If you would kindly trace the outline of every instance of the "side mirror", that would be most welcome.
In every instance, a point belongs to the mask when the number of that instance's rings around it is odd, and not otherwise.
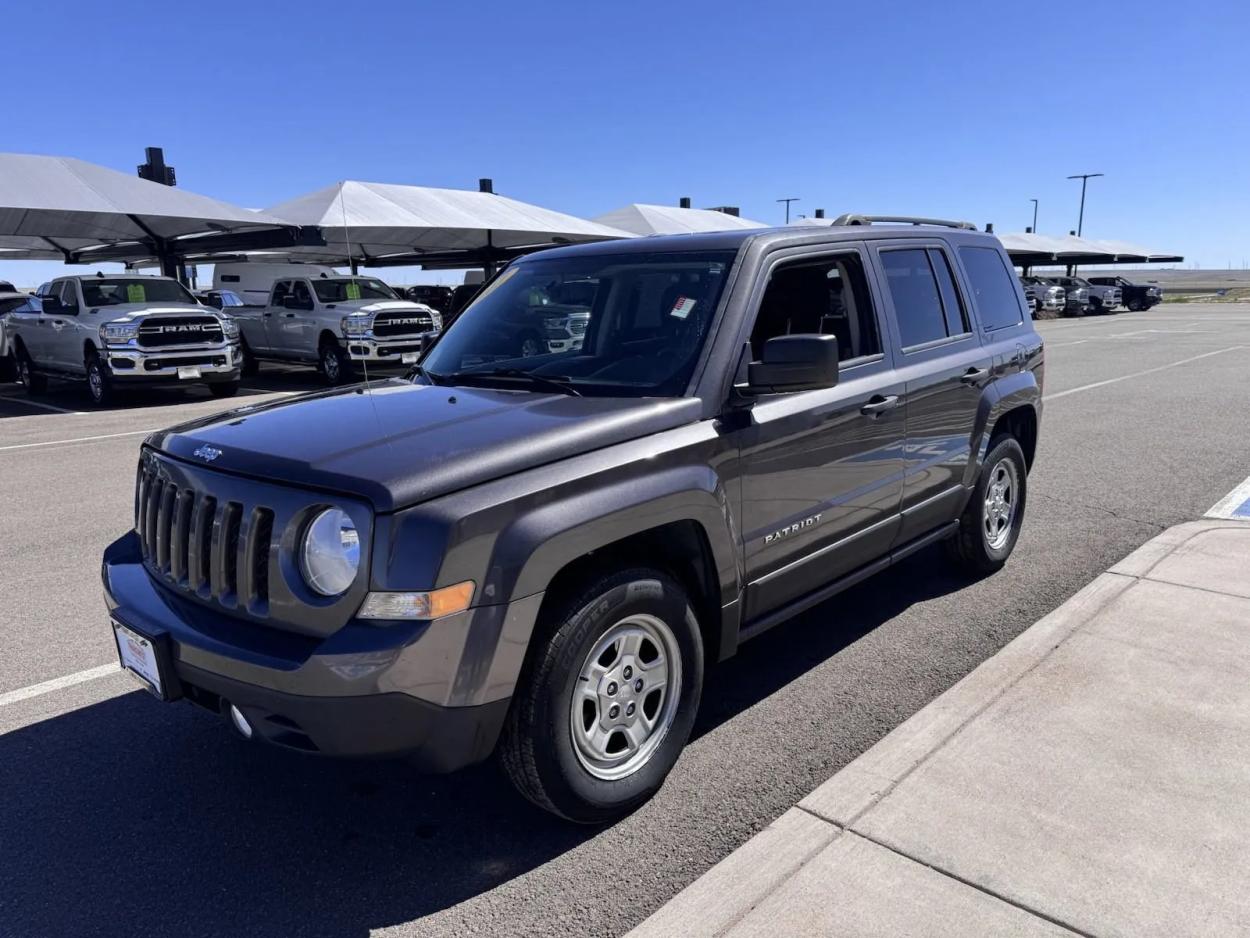
[[[834,387],[837,383],[839,371],[839,349],[837,337],[833,335],[811,334],[798,334],[771,338],[764,345],[762,360],[748,364],[748,388],[757,393],[792,392]]]
[[[46,314],[58,314],[62,312],[62,305],[58,297],[53,296],[41,297],[41,311]]]

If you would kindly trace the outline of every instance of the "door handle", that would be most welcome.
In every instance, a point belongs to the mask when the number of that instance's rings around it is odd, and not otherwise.
[[[55,330],[60,331],[65,327],[65,323],[60,320],[54,320],[50,323]]]
[[[987,368],[969,368],[960,378],[962,383],[973,386],[977,386],[989,377],[991,371]]]
[[[266,311],[263,315],[264,318],[271,318],[273,313],[267,312]]]
[[[898,407],[901,399],[896,395],[883,396],[876,395],[860,408],[861,415],[876,417],[888,412]]]
[[[291,312],[290,312],[282,314],[284,318],[295,318],[295,313]]]

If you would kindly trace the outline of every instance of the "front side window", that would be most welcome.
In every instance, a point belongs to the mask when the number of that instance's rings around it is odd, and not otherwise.
[[[879,354],[882,348],[876,318],[860,255],[854,251],[812,259],[805,259],[780,265],[770,275],[751,336],[752,355],[757,361],[762,355],[764,343],[774,337],[795,334],[817,334],[836,335],[839,343],[839,361],[844,362]]]
[[[1009,270],[1000,251],[994,248],[968,246],[959,247],[960,256],[968,275],[968,280],[983,327],[988,330],[1003,328],[1016,325],[1023,321],[1024,313]]]
[[[679,396],[685,391],[711,326],[736,251],[605,254],[530,260],[514,264],[483,290],[452,324],[421,365],[431,382],[539,389],[559,384],[576,393],[605,396]]]
[[[312,281],[317,298],[323,303],[331,303],[355,300],[395,300],[399,298],[392,289],[376,278],[323,278]]]
[[[84,303],[90,307],[159,302],[185,303],[195,305],[198,301],[177,281],[152,278],[141,278],[114,277],[110,278],[92,278],[81,281]],[[67,281],[67,286],[72,293],[73,284]]]

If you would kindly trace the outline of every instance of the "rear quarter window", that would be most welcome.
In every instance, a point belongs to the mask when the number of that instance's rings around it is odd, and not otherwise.
[[[982,325],[988,330],[1000,329],[1020,324],[1023,320],[1023,312],[1014,281],[1014,276],[1007,266],[1000,251],[994,248],[964,245],[959,248],[960,257],[968,276],[969,284]]]

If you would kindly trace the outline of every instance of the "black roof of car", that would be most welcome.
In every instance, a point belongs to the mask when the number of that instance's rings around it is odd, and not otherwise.
[[[738,250],[747,241],[757,240],[770,246],[789,244],[798,245],[829,242],[916,238],[932,238],[939,235],[998,242],[994,235],[965,229],[931,225],[830,225],[752,229],[737,229],[729,231],[647,236],[618,240],[603,241],[544,250],[519,261],[563,257],[664,252],[693,252]]]

